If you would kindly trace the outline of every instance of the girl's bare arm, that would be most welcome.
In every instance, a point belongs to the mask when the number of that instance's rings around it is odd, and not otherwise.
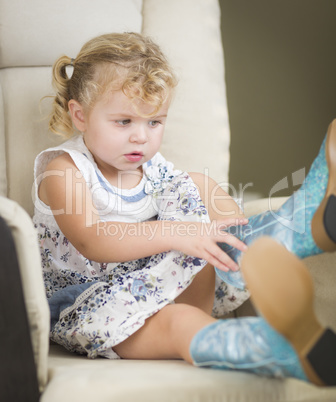
[[[61,230],[78,251],[87,258],[99,262],[121,262],[140,258],[171,250],[179,250],[186,254],[205,259],[211,264],[223,270],[238,269],[237,265],[218,247],[217,242],[224,242],[245,252],[246,246],[235,237],[224,232],[220,229],[237,223],[237,219],[229,218],[209,224],[196,222],[150,221],[137,223],[107,222],[101,222],[93,204],[91,194],[80,172],[68,154],[64,154],[51,161],[47,168],[45,177],[40,184],[39,193],[40,199],[50,207]]]

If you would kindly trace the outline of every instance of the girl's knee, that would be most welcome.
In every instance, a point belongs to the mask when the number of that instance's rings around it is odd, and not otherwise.
[[[190,173],[190,176],[198,189],[200,195],[210,216],[211,220],[215,220],[236,217],[240,219],[244,218],[244,214],[234,199],[225,191],[221,185],[211,178],[203,174],[197,173]]]
[[[162,309],[162,317],[167,327],[167,332],[173,335],[180,332],[183,328],[191,322],[196,321],[199,319],[203,319],[205,315],[209,315],[197,307],[192,305],[181,303],[171,304],[167,306]]]

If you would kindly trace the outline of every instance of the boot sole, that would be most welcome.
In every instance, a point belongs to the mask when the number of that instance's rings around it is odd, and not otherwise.
[[[243,257],[241,267],[247,286],[251,293],[252,302],[260,314],[276,331],[284,336],[296,351],[306,375],[309,381],[317,385],[326,385],[317,374],[308,356],[314,348],[325,331],[317,319],[313,308],[314,294],[312,279],[304,264],[295,256],[287,251],[284,247],[268,237],[264,237],[255,241]]]
[[[317,209],[313,217],[311,224],[312,235],[315,242],[320,249],[329,252],[336,251],[336,119],[328,126],[325,153],[326,160],[329,172],[329,177],[326,192],[320,205]]]

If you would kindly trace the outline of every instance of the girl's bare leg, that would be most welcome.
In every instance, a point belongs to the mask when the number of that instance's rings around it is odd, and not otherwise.
[[[213,307],[214,300],[215,294],[215,271],[212,265],[207,264],[196,276],[191,284],[180,294],[175,300],[176,303],[182,303],[190,305],[198,308],[210,315],[212,311]]]
[[[213,180],[211,178],[199,173],[189,173],[190,176],[198,188],[200,195],[209,214],[211,221],[214,220],[228,218],[236,218],[240,220],[246,217],[245,216],[236,203],[229,194],[228,194]]]
[[[190,175],[199,190],[201,198],[203,201],[208,211],[211,221],[228,217],[232,218],[243,219],[245,216],[233,200],[218,184],[208,177],[198,173],[191,173]],[[199,308],[208,314],[211,314],[214,300],[215,284],[215,272],[213,266],[208,264],[198,273],[189,287],[179,296],[175,300],[176,303],[182,303],[191,305]]]
[[[116,353],[122,358],[131,359],[183,359],[191,363],[192,361],[189,352],[189,348],[191,341],[198,331],[216,320],[201,310],[193,306],[182,304],[175,304],[166,306],[156,314],[146,320],[145,325],[124,341],[113,348]]]
[[[123,358],[140,359],[183,359],[192,362],[189,352],[189,347],[192,339],[202,328],[216,321],[211,315],[214,300],[215,282],[215,272],[212,265],[208,264],[198,273],[191,284],[180,296],[175,299],[176,304],[165,307],[153,316],[147,319],[143,327],[123,342],[114,347],[115,352]],[[199,189],[201,197],[208,211],[211,220],[222,219],[226,217],[235,217],[243,220],[244,215],[230,196],[212,180],[201,174],[191,174],[192,179]]]

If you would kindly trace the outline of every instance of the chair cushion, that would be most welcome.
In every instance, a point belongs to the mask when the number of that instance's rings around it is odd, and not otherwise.
[[[114,31],[118,32],[131,31],[140,32],[142,24],[142,0],[94,0],[83,0],[79,2],[64,0],[36,0],[28,2],[23,2],[19,0],[0,1],[0,43],[1,51],[0,68],[24,66],[45,66],[52,65],[57,57],[65,53],[70,57],[75,57],[82,46],[86,41],[97,35]]]
[[[66,54],[70,57],[76,57],[80,49],[87,40],[102,33],[130,31],[140,32],[142,27],[142,0],[105,0],[73,2],[65,0],[60,0],[24,2],[20,0],[0,1],[0,46],[1,50],[0,67],[0,193],[16,201],[32,215],[33,209],[31,191],[33,176],[33,161],[39,151],[65,140],[48,134],[47,122],[50,109],[50,102],[39,104],[42,97],[53,94],[51,86],[51,66],[60,55]]]
[[[57,345],[52,345],[49,360],[50,383],[41,398],[41,402],[71,402],[75,401],[86,402],[98,401],[103,402],[159,402],[207,402],[212,401],[225,402],[229,401],[242,402],[290,402],[297,401],[304,402],[336,400],[336,388],[328,389],[322,389],[307,383],[294,379],[279,380],[275,379],[268,379],[251,374],[240,372],[219,370],[195,367],[183,361],[165,360],[150,361],[140,360],[109,360],[101,358],[90,360],[83,356],[73,355]]]
[[[143,33],[152,36],[160,45],[175,69],[179,78],[179,82],[169,113],[166,130],[161,149],[162,154],[174,163],[177,168],[188,171],[204,173],[218,182],[222,187],[226,188],[228,180],[230,135],[225,85],[224,57],[221,39],[220,22],[220,8],[217,0],[144,0],[143,9]]]

